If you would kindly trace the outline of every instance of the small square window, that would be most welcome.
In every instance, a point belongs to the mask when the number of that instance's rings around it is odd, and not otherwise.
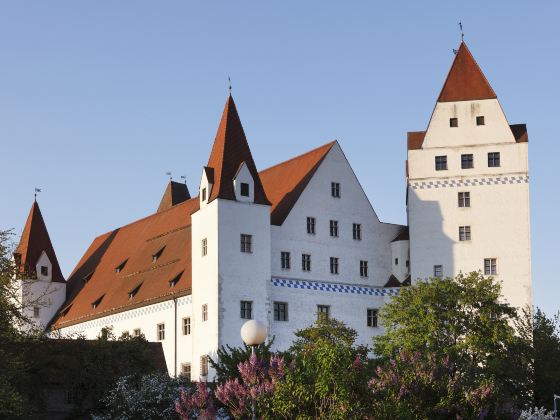
[[[140,337],[141,335],[141,329],[134,329],[133,332],[133,336],[136,337]]]
[[[252,235],[245,234],[241,234],[240,237],[240,248],[241,252],[246,253],[252,253]]]
[[[157,338],[159,341],[163,341],[165,338],[165,324],[163,323],[159,323],[161,324],[157,324]]]
[[[190,380],[191,376],[191,364],[189,363],[184,363],[182,364],[181,365],[181,377],[186,378],[184,379]]]
[[[477,116],[476,119],[476,124],[477,126],[481,126],[485,125],[485,117],[483,116]]]
[[[496,275],[497,273],[497,259],[495,258],[488,258],[484,259],[484,274],[487,275]]]
[[[191,333],[191,319],[190,317],[186,317],[184,318],[183,319],[183,335],[190,335]]]
[[[362,260],[360,262],[360,276],[363,277],[368,277],[368,261]]]
[[[281,268],[284,269],[290,269],[290,252],[281,251]]]
[[[209,368],[208,370],[209,364],[209,360],[208,356],[205,355],[200,357],[200,375],[204,377],[206,377],[208,376]]]
[[[339,198],[340,198],[340,183],[334,182],[332,182],[331,185],[331,193],[332,197]]]
[[[203,202],[206,201],[207,195],[207,190],[208,189],[204,188],[202,190],[202,200]]]
[[[339,259],[335,257],[330,257],[330,273],[333,274],[339,274]]]
[[[443,170],[447,170],[447,156],[436,156],[435,159],[435,167],[436,171]]]
[[[208,320],[208,306],[207,304],[203,304],[202,307],[202,321],[204,322]]]
[[[360,240],[362,239],[361,230],[361,224],[353,223],[353,239],[356,240]]]
[[[474,163],[473,154],[462,154],[461,157],[461,168],[464,169],[470,169],[474,167]]]
[[[471,227],[469,226],[460,226],[459,229],[459,241],[470,241],[471,239]]]
[[[500,152],[491,152],[489,153],[488,154],[488,167],[500,167]]]
[[[334,220],[330,220],[330,236],[333,237],[338,237],[338,221]]]
[[[40,269],[41,275],[44,276],[48,276],[49,271],[47,266],[41,266]]]
[[[367,326],[370,327],[378,327],[378,309],[367,309]]]
[[[458,127],[458,118],[450,118],[449,123],[450,123],[450,127],[454,128],[457,127]]]
[[[277,321],[288,321],[288,304],[284,302],[274,302],[274,320]]]
[[[310,234],[315,234],[315,218],[313,217],[307,217],[307,233]]]
[[[330,315],[330,306],[326,305],[317,305],[317,319],[320,320],[328,320]]]
[[[240,304],[240,317],[243,319],[252,319],[252,301],[241,301]]]
[[[309,254],[302,254],[302,270],[305,271],[311,271],[311,255]]]
[[[202,256],[206,256],[207,254],[207,238],[203,238],[205,239],[202,239],[201,246],[202,252]]]
[[[443,269],[442,265],[434,265],[434,277],[441,278],[443,277]]]
[[[458,206],[462,208],[470,207],[470,192],[459,192],[458,195]]]
[[[36,306],[34,306],[33,309],[33,317],[35,318],[39,318],[40,316],[40,307]]]
[[[249,197],[249,184],[247,183],[241,183],[240,186],[240,190],[241,196]]]

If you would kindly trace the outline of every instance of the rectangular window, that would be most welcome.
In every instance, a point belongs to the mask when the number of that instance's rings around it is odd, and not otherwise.
[[[240,304],[240,317],[243,319],[252,319],[252,302],[250,301],[241,301]]]
[[[187,379],[190,380],[191,376],[191,364],[189,363],[184,363],[182,364],[181,365],[181,375],[182,377]]]
[[[36,306],[34,306],[33,309],[33,317],[35,318],[39,318],[40,314],[40,307]]]
[[[165,324],[163,323],[159,323],[161,324],[157,324],[157,338],[160,342],[161,341],[165,339]]]
[[[331,193],[332,197],[339,198],[340,198],[340,183],[332,182],[331,185]]]
[[[488,167],[500,167],[500,152],[491,152],[489,153],[488,154]]]
[[[241,252],[247,253],[251,253],[252,251],[252,235],[245,234],[241,234],[240,237],[240,248]]]
[[[434,277],[441,278],[443,277],[443,269],[442,265],[434,265]]]
[[[202,200],[203,202],[206,201],[206,196],[207,192],[206,188],[203,188],[202,191]]]
[[[290,252],[281,251],[281,268],[284,269],[290,269]]]
[[[313,217],[307,217],[307,233],[310,234],[315,234],[315,218]]]
[[[207,254],[207,238],[203,238],[205,239],[202,239],[201,247],[202,251],[202,256],[206,256]]]
[[[200,375],[204,377],[208,376],[208,372],[209,360],[208,356],[205,355],[200,357]]]
[[[311,255],[309,254],[302,254],[302,270],[305,271],[310,271],[311,269]]]
[[[68,405],[72,405],[76,403],[77,399],[77,391],[73,390],[69,391],[66,391],[65,399],[65,403]]]
[[[141,334],[141,329],[134,329],[133,332],[133,336],[135,337],[139,337]]]
[[[395,258],[395,265],[398,265],[399,260],[397,259],[399,258]]]
[[[191,319],[190,317],[186,317],[184,318],[183,319],[183,335],[190,335],[191,333]]]
[[[330,311],[330,307],[327,305],[317,305],[317,319],[320,320],[325,320],[329,319]]]
[[[241,196],[249,197],[249,184],[247,183],[241,183],[240,186],[240,190]]]
[[[361,230],[361,224],[353,223],[353,239],[356,240],[360,240],[362,239]]]
[[[470,207],[470,192],[459,192],[458,195],[458,206],[466,208],[466,207]]]
[[[46,266],[41,266],[40,271],[41,271],[41,275],[44,276],[48,276],[48,267]]]
[[[208,306],[207,304],[203,304],[202,307],[202,321],[204,322],[208,320]]]
[[[485,125],[485,117],[483,116],[477,116],[476,119],[476,125],[479,126]]]
[[[330,236],[333,237],[338,237],[338,221],[334,220],[330,220]]]
[[[378,309],[367,309],[367,326],[370,327],[378,327]]]
[[[277,321],[288,321],[288,304],[284,302],[274,302],[274,320]]]
[[[471,227],[469,226],[460,226],[459,229],[459,241],[470,241],[471,239]]]
[[[447,156],[436,156],[435,159],[435,168],[437,171],[442,170],[447,170]]]
[[[470,169],[474,167],[474,161],[473,154],[462,154],[461,157],[461,168],[464,169]]]
[[[497,273],[497,259],[495,258],[488,258],[484,259],[484,274],[487,275],[496,275]]]
[[[368,277],[368,261],[362,260],[360,262],[360,276],[363,277]]]
[[[331,274],[339,274],[338,267],[339,263],[339,259],[335,257],[330,257],[330,270]]]
[[[450,118],[450,127],[454,128],[457,127],[458,127],[458,118]]]

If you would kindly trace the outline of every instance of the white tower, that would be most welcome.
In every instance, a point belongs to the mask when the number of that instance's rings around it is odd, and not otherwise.
[[[240,328],[247,319],[256,319],[266,324],[268,317],[267,288],[271,277],[270,258],[271,251],[270,238],[270,204],[266,196],[252,157],[233,99],[230,94],[227,100],[208,163],[202,172],[199,194],[200,207],[192,216],[192,281],[193,341],[192,378],[197,379],[205,373],[205,355],[215,359],[218,347],[224,343],[235,346],[241,346]],[[207,379],[212,380],[213,372],[208,372]]]
[[[35,200],[32,206],[19,243],[14,255],[14,259],[17,269],[17,277],[19,291],[18,296],[24,314],[33,321],[35,327],[44,330],[56,312],[64,302],[66,298],[66,283],[62,273],[44,221],[38,204]]]
[[[461,43],[434,110],[426,132],[408,132],[408,196],[407,201],[410,235],[410,251],[412,280],[434,276],[454,276],[461,272],[481,271],[484,275],[491,275],[503,282],[503,294],[508,302],[517,307],[531,304],[531,262],[528,163],[528,137],[525,125],[509,125],[494,92],[465,44]]]

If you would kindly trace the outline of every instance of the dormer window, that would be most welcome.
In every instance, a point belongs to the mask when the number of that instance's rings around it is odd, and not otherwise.
[[[240,193],[242,196],[249,197],[249,184],[247,183],[243,183],[243,181],[240,185]]]
[[[142,282],[135,287],[135,288],[130,291],[129,290],[128,296],[129,300],[132,300],[139,290],[142,285]]]
[[[202,190],[201,196],[202,194],[202,201],[206,201],[207,194],[207,190],[208,189],[204,188]]]
[[[124,268],[128,260],[129,259],[127,259],[123,261],[120,265],[115,268],[115,272],[118,273],[120,273]]]
[[[87,275],[83,277],[84,284],[87,284],[93,275],[94,273],[94,271],[91,272],[87,274]]]
[[[66,308],[61,311],[61,316],[63,317],[67,315],[72,306],[73,305],[70,305],[66,307]]]
[[[450,118],[450,127],[454,128],[458,127],[458,118]]]
[[[104,295],[101,296],[96,300],[92,303],[92,309],[96,309],[99,305],[103,299]]]
[[[46,266],[41,266],[40,269],[41,275],[44,276],[48,276],[49,272],[48,267]]]
[[[158,251],[154,254],[152,256],[152,263],[156,263],[162,254],[165,248],[165,246]]]
[[[476,119],[476,124],[477,126],[481,126],[485,125],[485,117],[483,116],[477,116]]]
[[[178,282],[180,279],[183,273],[184,272],[181,272],[171,280],[169,282],[169,287],[171,288],[175,287]]]

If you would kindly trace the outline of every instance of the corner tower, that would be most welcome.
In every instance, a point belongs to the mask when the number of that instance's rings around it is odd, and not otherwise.
[[[32,319],[37,328],[44,329],[50,322],[56,312],[66,299],[66,283],[62,273],[43,218],[38,204],[35,200],[32,206],[25,225],[20,241],[14,253],[14,259],[17,269],[17,277],[19,293],[18,298],[22,306],[24,315]]]
[[[517,308],[531,303],[531,265],[528,154],[528,136],[525,124],[509,125],[496,95],[464,42],[458,50],[437,102],[426,132],[408,132],[407,191],[407,207],[410,231],[410,251],[412,280],[436,276],[454,276],[461,272],[481,271],[484,275],[491,275],[503,282],[503,293],[506,300]]]
[[[223,344],[241,346],[240,329],[246,319],[256,319],[267,322],[268,300],[267,288],[271,276],[270,259],[270,204],[267,198],[258,173],[231,94],[227,100],[207,166],[203,167],[199,191],[199,208],[192,216],[192,251],[193,343],[192,378],[197,380],[200,376],[211,381],[213,372],[206,375],[205,356],[215,357],[218,347]]]

